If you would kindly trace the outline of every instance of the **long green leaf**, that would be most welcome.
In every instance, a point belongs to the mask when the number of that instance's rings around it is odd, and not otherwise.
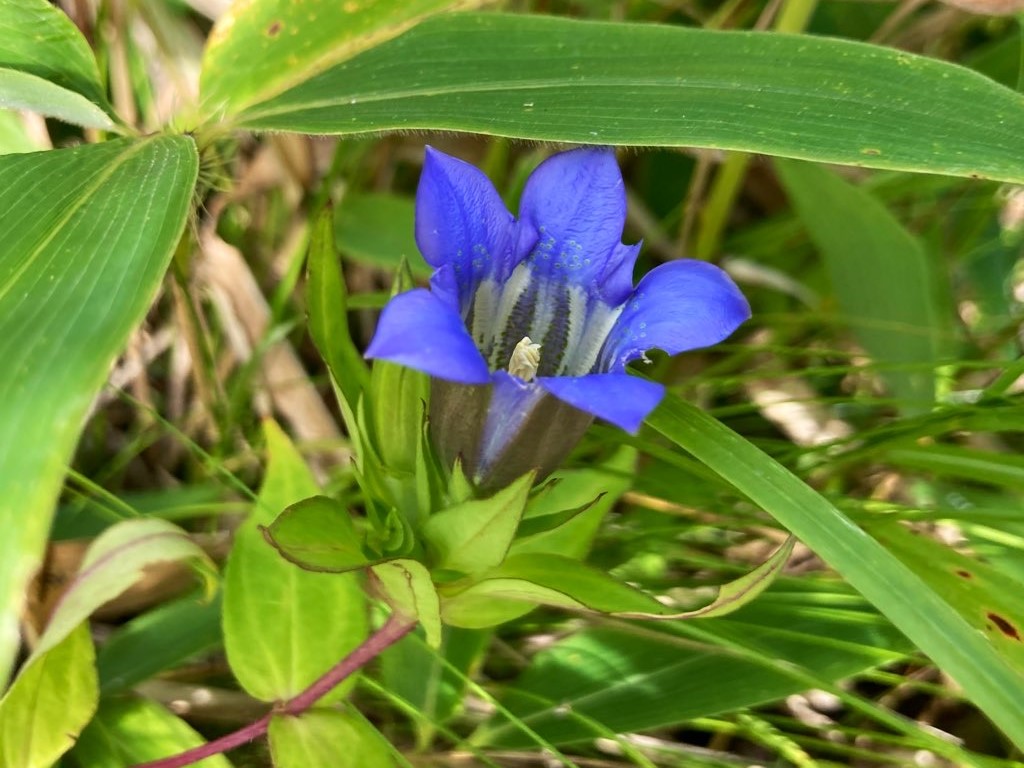
[[[760,450],[699,409],[674,397],[668,397],[647,423],[711,468],[768,512],[832,566],[945,671],[956,679],[970,698],[1019,746],[1024,746],[1024,709],[1020,705],[1024,679],[987,636],[982,635],[948,602],[912,570],[817,493]]]
[[[937,279],[921,242],[908,232],[876,198],[819,165],[777,160],[776,167],[799,216],[823,257],[838,303],[861,344],[874,359],[890,366],[881,374],[905,412],[918,413],[931,407],[935,396],[935,369],[938,365],[942,326],[935,302]]]
[[[335,67],[240,116],[249,128],[339,134],[418,129],[455,130],[522,138],[583,143],[715,147],[845,164],[1024,181],[1024,157],[1019,148],[1024,130],[1024,97],[973,72],[947,63],[871,45],[833,39],[750,32],[722,32],[666,26],[584,22],[545,16],[450,14],[428,20],[402,36]]]
[[[397,35],[424,17],[456,4],[453,0],[365,0],[341,3],[336,0],[249,0],[236,3],[220,17],[209,39],[203,60],[201,79],[202,104],[208,116],[219,117],[264,100],[374,45]]]
[[[29,576],[40,563],[56,497],[89,404],[133,328],[140,322],[159,286],[173,248],[183,229],[198,166],[195,144],[187,137],[159,137],[137,142],[124,140],[65,150],[0,157],[0,228],[5,242],[0,254],[0,361],[0,473],[4,491],[0,498],[0,679],[5,680],[18,642],[17,620]]]
[[[80,94],[56,85],[49,81],[34,75],[16,70],[0,68],[0,108],[31,111],[82,126],[109,130],[115,127],[113,122],[105,112]]]
[[[155,564],[185,560],[195,560],[206,565],[207,572],[212,572],[214,566],[205,553],[183,530],[168,522],[152,517],[124,521],[108,529],[89,546],[76,575],[56,603],[44,632],[33,652],[32,658],[39,656],[60,642],[97,609],[122,593],[143,576],[146,568]]]
[[[988,637],[994,646],[999,649],[1008,664],[1015,666],[1019,675],[1024,677],[1024,605],[1019,598],[1020,582],[987,563],[967,556],[932,538],[917,535],[896,521],[884,516],[881,520],[868,524],[868,530],[920,576],[932,589],[939,593],[980,633]]]
[[[96,654],[101,693],[119,692],[128,689],[156,674],[179,664],[202,653],[211,651],[222,644],[220,599],[205,601],[199,595],[193,594],[180,599],[165,603],[117,628],[103,644]]]
[[[46,0],[0,0],[0,67],[29,73],[84,96],[96,105],[107,106],[96,61],[86,40],[66,14]]]

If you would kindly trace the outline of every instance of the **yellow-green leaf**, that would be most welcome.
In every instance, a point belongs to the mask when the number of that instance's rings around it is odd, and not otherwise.
[[[0,768],[47,768],[74,744],[77,736],[90,720],[96,709],[99,695],[92,640],[87,623],[82,623],[51,648],[29,662],[0,702]]]
[[[368,625],[366,600],[356,574],[313,573],[288,562],[265,540],[258,526],[270,524],[283,508],[319,492],[318,485],[298,451],[274,421],[265,424],[269,463],[258,498],[248,519],[238,528],[225,571],[223,627],[227,658],[240,684],[251,695],[267,702],[290,698],[301,692],[366,637]],[[334,698],[343,695],[353,685],[351,680],[333,691]]]

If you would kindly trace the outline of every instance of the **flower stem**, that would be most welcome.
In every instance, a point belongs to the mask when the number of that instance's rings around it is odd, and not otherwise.
[[[352,674],[410,632],[416,625],[416,621],[393,613],[381,627],[361,644],[302,692],[293,698],[275,706],[273,710],[258,720],[220,738],[172,756],[138,765],[134,768],[180,768],[247,743],[265,734],[274,715],[286,715],[297,716],[308,710],[319,700]]]

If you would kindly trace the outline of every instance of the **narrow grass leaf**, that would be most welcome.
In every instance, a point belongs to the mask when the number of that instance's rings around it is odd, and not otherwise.
[[[130,620],[116,629],[97,651],[97,665],[101,689],[104,694],[123,691],[163,671],[183,663],[198,655],[212,651],[222,645],[222,635],[220,625],[221,599],[204,600],[196,593],[183,598],[166,603]]]
[[[818,678],[824,684],[899,658],[911,648],[898,632],[861,600],[835,590],[836,584],[820,583],[801,589],[778,587],[727,618],[708,619],[698,625],[708,640],[700,643],[678,633],[674,625],[634,623],[584,629],[540,652],[509,689],[502,702],[538,735],[558,746],[594,738],[594,721],[617,733],[675,726],[693,718],[712,716],[784,698],[807,688],[807,679],[792,673],[794,669]],[[473,743],[503,748],[530,748],[534,742],[515,724],[496,714],[472,739]],[[732,642],[756,642],[757,653],[738,655],[729,648]]]
[[[777,160],[776,167],[796,210],[823,258],[841,312],[867,353],[884,367],[880,375],[907,414],[928,411],[935,398],[935,372],[940,356],[941,341],[950,336],[948,321],[943,323],[935,304],[938,277],[920,241],[908,232],[876,198],[824,168],[812,164]]]
[[[670,395],[648,420],[648,424],[718,473],[776,519],[825,560],[940,667],[960,684],[969,698],[1017,745],[1024,746],[1024,711],[1019,704],[1024,678],[996,648],[915,572],[812,489],[763,452],[697,408]]]
[[[1002,454],[954,445],[935,445],[894,448],[883,453],[880,458],[896,466],[925,471],[940,476],[960,478],[1024,491],[1024,457],[1012,454]]]
[[[385,651],[380,658],[381,680],[391,693],[405,701],[423,715],[414,724],[418,749],[426,749],[436,732],[436,726],[445,723],[465,704],[465,696],[471,671],[481,662],[491,639],[491,633],[447,626],[443,628],[440,646],[434,650],[426,643],[422,629],[418,629]]]

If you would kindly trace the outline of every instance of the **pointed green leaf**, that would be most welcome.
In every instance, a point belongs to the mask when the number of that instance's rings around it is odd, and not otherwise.
[[[636,618],[659,618],[670,619],[713,618],[727,615],[746,605],[763,593],[783,570],[791,554],[796,540],[790,535],[785,542],[763,563],[744,575],[718,587],[715,598],[709,603],[697,609],[673,613],[665,608],[656,615],[637,615]]]
[[[534,473],[528,473],[488,499],[467,501],[433,515],[422,525],[422,534],[435,557],[435,567],[465,573],[474,573],[498,566],[506,556],[520,522],[534,478]]]
[[[0,499],[0,646],[0,681],[5,679],[18,642],[16,622],[29,577],[40,564],[57,494],[89,405],[108,374],[112,362],[152,302],[185,223],[198,166],[195,144],[188,137],[156,137],[140,141],[121,140],[69,149],[0,157],[0,229],[6,241],[0,253],[0,398],[0,477],[4,478],[4,492]]]
[[[165,603],[125,623],[112,632],[97,651],[97,665],[102,695],[129,689],[160,672],[179,665],[201,654],[219,650],[223,643],[220,623],[222,603],[220,599],[204,600],[196,593],[183,598]]]
[[[90,545],[75,577],[54,607],[52,615],[32,657],[40,655],[59,643],[98,608],[118,596],[144,575],[145,568],[156,563],[193,559],[204,566],[203,572],[207,575],[208,589],[215,586],[210,576],[215,567],[202,549],[179,527],[158,518],[141,518],[121,522],[108,529]]]
[[[204,739],[184,721],[156,702],[139,698],[112,698],[103,701],[95,717],[81,735],[71,754],[77,765],[93,768],[122,768],[175,755],[204,743]],[[199,768],[232,768],[224,755],[214,755],[194,764]]]
[[[0,703],[0,768],[47,768],[74,744],[78,734],[86,726],[96,709],[99,696],[92,641],[87,623],[81,623],[43,653],[36,655],[23,669]]]
[[[601,500],[605,494],[601,493],[596,498],[579,506],[521,520],[516,535],[516,542],[522,541],[561,529],[577,517],[591,508]]]
[[[525,750],[535,746],[535,737],[521,730],[522,723],[551,744],[560,745],[594,738],[593,722],[616,733],[671,727],[699,717],[708,717],[778,700],[812,687],[825,687],[864,670],[903,659],[913,646],[870,606],[850,594],[843,584],[827,578],[807,579],[772,591],[729,617],[700,622],[697,635],[689,633],[692,623],[657,623],[639,627],[623,624],[591,627],[572,634],[533,657],[502,701],[517,719],[513,722],[497,713],[473,738],[474,744]]]
[[[274,422],[267,421],[264,428],[269,461],[259,496],[246,522],[237,530],[225,571],[223,627],[226,653],[233,672],[248,694],[265,701],[275,701],[296,696],[366,638],[368,627],[365,597],[356,574],[311,573],[288,562],[263,538],[258,526],[269,525],[282,509],[319,491],[312,474],[288,438]],[[355,681],[348,681],[331,693],[331,697],[341,697]]]
[[[424,426],[424,403],[429,399],[430,381],[428,376],[411,368],[382,360],[376,360],[372,368],[370,379],[372,429],[378,452],[385,468],[396,474],[415,475],[413,493],[418,494],[416,512],[425,512],[430,509],[429,500],[429,477],[416,471],[425,458],[423,452]]]
[[[626,491],[632,487],[637,454],[636,449],[630,446],[621,446],[606,460],[597,465],[583,468],[557,471],[552,477],[554,485],[542,490],[528,504],[518,533],[519,537],[513,544],[510,553],[517,554],[548,552],[581,559],[589,552],[595,536],[604,518]],[[558,515],[569,518],[560,523],[557,518],[550,518]],[[579,510],[578,514],[565,514],[567,510]]]
[[[340,3],[335,0],[309,0],[299,3],[288,0],[247,0],[235,3],[218,20],[208,39],[200,79],[202,106],[207,116],[218,119],[265,100],[370,47],[401,33],[421,19],[457,4],[451,0],[361,0]]]
[[[553,554],[525,554],[508,557],[502,565],[472,580],[470,584],[458,582],[442,587],[442,617],[446,623],[465,628],[484,628],[505,620],[505,605],[510,602],[528,605],[546,605],[568,609],[606,613],[655,614],[664,608],[655,598],[616,579],[607,573],[573,559]]]
[[[937,277],[920,241],[908,232],[875,197],[824,168],[811,164],[777,160],[775,166],[801,220],[823,258],[844,321],[849,324],[869,356],[886,367],[880,374],[894,397],[899,398],[903,412],[916,413],[929,409],[935,398],[935,370],[940,358],[940,338],[952,336],[944,328],[936,308]]]
[[[397,559],[371,567],[371,572],[379,595],[396,613],[407,618],[418,620],[425,632],[427,641],[432,647],[439,647],[441,636],[440,603],[429,572],[420,562],[407,559]]]
[[[11,69],[32,74],[85,97],[95,104],[106,107],[106,101],[96,61],[86,40],[70,18],[57,7],[46,0],[0,0],[0,68]]]
[[[347,294],[334,241],[332,216],[329,208],[323,211],[315,222],[309,245],[307,295],[310,334],[351,411],[358,405],[360,395],[369,380],[369,369],[351,338],[347,315]]]
[[[737,150],[845,164],[1024,182],[1024,162],[1019,139],[1024,133],[1024,96],[960,66],[884,47],[824,37],[754,32],[726,32],[673,26],[588,22],[542,15],[446,14],[435,18],[246,112],[239,121],[251,128],[346,135],[387,130],[451,130],[540,140],[578,143],[703,147]]]
[[[363,552],[361,544],[362,537],[358,534],[348,510],[336,500],[322,496],[314,496],[287,507],[270,526],[261,529],[267,541],[287,560],[305,570],[338,573],[364,568],[373,562]]]
[[[783,568],[792,550],[794,540],[791,536],[768,560],[749,573],[720,587],[714,600],[700,608],[682,611],[620,581],[607,573],[572,559],[552,554],[527,554],[511,556],[499,567],[472,580],[469,585],[460,582],[441,588],[443,619],[452,625],[470,628],[482,628],[507,620],[508,603],[513,601],[597,612],[628,618],[665,619],[675,620],[726,615],[749,603],[766,589]]]
[[[20,71],[0,68],[0,108],[18,110],[27,110],[85,127],[110,130],[116,126],[108,115],[93,103],[78,93],[56,85],[40,77]]]
[[[317,707],[299,716],[277,715],[272,718],[268,733],[271,752],[275,768],[386,768],[397,765],[392,748],[380,733],[358,713],[325,709]]]

